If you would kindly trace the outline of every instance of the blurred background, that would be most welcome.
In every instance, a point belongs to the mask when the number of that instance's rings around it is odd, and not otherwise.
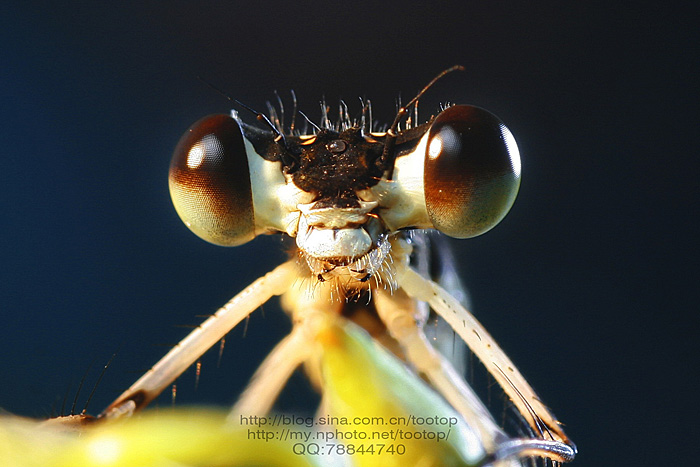
[[[505,220],[491,232],[475,239],[453,242],[476,314],[563,422],[581,451],[575,465],[646,465],[691,458],[690,429],[697,421],[698,407],[688,396],[698,389],[695,315],[697,288],[697,165],[698,57],[692,50],[697,26],[683,8],[633,2],[473,2],[358,2],[334,6],[326,2],[140,2],[29,2],[2,7],[0,65],[0,197],[4,211],[0,221],[0,406],[9,412],[41,418],[70,408],[82,377],[87,376],[77,407],[80,411],[103,366],[117,352],[88,409],[97,414],[188,331],[176,325],[197,324],[238,291],[285,259],[279,237],[266,237],[231,250],[207,244],[186,230],[171,205],[166,182],[170,155],[185,128],[206,114],[229,112],[230,103],[196,78],[200,76],[252,107],[265,110],[276,89],[285,100],[294,89],[301,110],[317,121],[322,96],[334,107],[340,98],[359,113],[359,97],[371,99],[375,118],[388,124],[394,118],[398,96],[409,99],[440,70],[459,63],[468,70],[445,77],[420,102],[426,120],[444,102],[475,104],[498,114],[516,136],[523,160],[523,179],[518,200]],[[289,329],[288,319],[271,303],[228,336],[220,367],[215,350],[205,356],[198,389],[191,369],[178,382],[178,403],[231,404],[265,354]],[[289,391],[307,384],[298,376]],[[158,403],[170,405],[167,393]]]

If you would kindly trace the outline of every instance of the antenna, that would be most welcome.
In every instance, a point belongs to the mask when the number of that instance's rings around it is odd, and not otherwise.
[[[441,72],[435,77],[412,99],[405,105],[400,107],[392,124],[387,131],[384,148],[382,154],[376,163],[381,167],[389,166],[389,180],[393,174],[393,158],[394,160],[393,150],[397,136],[396,132],[399,124],[406,114],[408,108],[417,103],[421,96],[439,80],[447,74],[457,70],[464,71],[464,67],[460,65],[456,65]]]
[[[234,98],[200,76],[198,76],[198,79],[215,91],[227,98],[229,100],[233,102],[254,114],[257,120],[263,123],[271,129],[276,136],[274,140],[277,143],[283,146],[286,151],[287,149],[286,140],[284,136],[274,124],[270,121],[268,117]]]

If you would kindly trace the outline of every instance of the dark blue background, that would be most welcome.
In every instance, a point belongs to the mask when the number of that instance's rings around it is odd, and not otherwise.
[[[433,88],[420,103],[425,117],[442,102],[472,103],[490,109],[507,123],[520,143],[524,173],[520,195],[510,215],[494,231],[473,240],[455,242],[476,313],[566,425],[581,452],[577,465],[652,464],[686,457],[689,425],[697,422],[697,405],[683,398],[697,382],[696,331],[697,205],[697,54],[691,54],[695,24],[683,9],[629,2],[579,2],[441,2],[356,2],[339,7],[320,2],[303,7],[279,2],[136,2],[88,4],[25,2],[23,6],[3,7],[0,16],[0,201],[2,206],[0,248],[0,408],[43,418],[69,393],[69,402],[92,361],[79,408],[111,353],[120,350],[90,406],[97,413],[153,363],[187,332],[173,325],[194,324],[283,258],[278,238],[263,238],[233,250],[209,245],[192,235],[177,218],[167,193],[167,172],[170,155],[183,130],[207,113],[228,112],[229,103],[197,79],[198,74],[255,108],[264,109],[266,100],[295,89],[303,111],[318,120],[318,100],[324,95],[332,105],[340,98],[359,110],[358,96],[372,99],[375,119],[392,121],[397,95],[408,99],[437,72],[456,63],[466,65],[467,73],[450,75]],[[290,327],[274,304],[252,316],[245,338],[240,328],[230,334],[220,370],[214,352],[206,355],[198,393],[191,370],[178,383],[178,401],[231,403],[260,360]]]

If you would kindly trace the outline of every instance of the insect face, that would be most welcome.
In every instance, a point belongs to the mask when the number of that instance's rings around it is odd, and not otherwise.
[[[314,276],[320,278],[340,265],[353,272],[372,275],[380,269],[388,251],[385,240],[401,230],[434,228],[452,237],[467,238],[486,232],[503,218],[513,204],[520,182],[520,160],[514,138],[505,125],[494,115],[478,107],[459,105],[445,109],[429,123],[396,134],[389,157],[382,157],[390,138],[387,134],[366,133],[356,125],[339,132],[332,128],[324,128],[314,135],[280,135],[244,124],[235,116],[213,115],[196,122],[182,137],[173,156],[170,173],[170,190],[178,213],[188,227],[201,238],[216,244],[230,246],[242,244],[260,234],[282,232],[294,237]]]

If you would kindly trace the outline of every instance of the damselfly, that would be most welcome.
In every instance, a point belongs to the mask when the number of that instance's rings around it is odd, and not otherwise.
[[[247,287],[185,338],[106,409],[99,418],[109,422],[140,411],[250,313],[277,294],[293,322],[292,332],[269,354],[227,418],[229,425],[267,416],[290,375],[302,364],[323,396],[321,413],[336,421],[348,417],[412,420],[405,432],[411,433],[412,461],[392,453],[347,456],[342,460],[359,465],[509,465],[525,457],[538,456],[558,462],[572,460],[576,451],[558,423],[489,334],[453,295],[421,273],[422,260],[431,250],[427,228],[458,239],[480,235],[499,223],[513,204],[520,184],[520,158],[514,136],[496,116],[481,108],[464,105],[448,106],[426,123],[418,124],[417,101],[438,79],[459,66],[443,71],[400,109],[386,132],[374,131],[370,103],[364,104],[358,117],[353,119],[344,103],[333,123],[324,104],[319,125],[305,119],[314,129],[308,135],[296,129],[296,100],[290,124],[285,126],[283,106],[267,115],[254,112],[264,129],[245,124],[239,114],[206,116],[187,130],[174,151],[169,177],[172,199],[182,220],[195,234],[217,245],[236,246],[261,235],[280,233],[295,240],[293,257]],[[423,332],[431,310],[450,325],[495,378],[534,434],[531,438],[511,438],[502,430],[450,361],[434,348]],[[451,443],[419,437],[416,420],[428,421],[432,415],[437,420],[460,420]],[[380,342],[413,368],[413,374],[375,342]],[[421,375],[433,389],[428,388],[417,375]]]

